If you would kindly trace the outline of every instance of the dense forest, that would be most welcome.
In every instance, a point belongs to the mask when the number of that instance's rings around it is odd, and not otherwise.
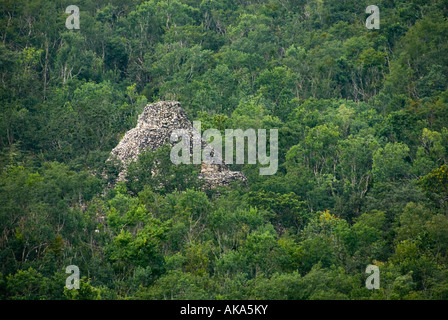
[[[0,299],[423,299],[448,299],[448,0],[379,0],[375,2],[352,0],[0,0]],[[144,154],[129,168],[127,180],[114,185],[121,166],[107,159],[126,131],[134,127],[146,104],[163,100],[179,100],[191,121],[202,121],[202,130],[236,128],[279,129],[279,169],[274,176],[259,175],[259,164],[231,165],[247,176],[247,186],[239,184],[212,190],[201,189],[195,166],[169,164],[167,148]],[[367,265],[380,267],[380,289],[368,290],[365,286]],[[70,290],[65,287],[69,264],[80,267],[80,290]],[[366,28],[366,6],[377,5],[380,10],[380,29]],[[66,25],[69,4],[80,8],[80,29],[68,29]],[[147,175],[155,158],[167,164],[157,175]]]

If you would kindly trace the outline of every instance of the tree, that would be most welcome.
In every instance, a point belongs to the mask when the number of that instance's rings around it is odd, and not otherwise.
[[[140,154],[137,161],[132,162],[127,169],[127,186],[132,193],[136,194],[143,190],[145,185],[149,185],[154,189],[163,194],[171,193],[176,190],[181,191],[191,188],[198,188],[202,182],[198,177],[199,169],[198,165],[181,164],[177,165],[173,164],[170,158],[170,147],[168,143],[154,151],[149,150]]]
[[[406,158],[409,156],[409,148],[407,145],[400,143],[388,143],[384,148],[380,148],[374,152],[372,170],[373,178],[378,182],[387,181],[396,182],[409,176],[410,165]]]
[[[444,210],[448,209],[447,208],[448,192],[448,165],[442,165],[442,166],[433,170],[428,174],[419,180],[419,184],[423,189],[429,198],[440,208]]]

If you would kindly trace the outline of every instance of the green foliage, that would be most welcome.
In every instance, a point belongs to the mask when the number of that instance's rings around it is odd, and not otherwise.
[[[79,289],[75,289],[69,290],[66,288],[64,288],[64,294],[67,298],[69,300],[100,300],[101,298],[101,290],[100,290],[96,288],[91,285],[89,280],[85,277],[83,277],[83,278],[79,280]]]
[[[447,210],[448,190],[448,165],[444,165],[439,168],[433,170],[425,176],[420,179],[419,183],[422,188],[435,203],[443,209]]]
[[[299,197],[293,193],[285,194],[277,194],[273,192],[258,192],[256,193],[252,192],[248,194],[250,198],[249,202],[254,206],[268,210],[272,213],[273,221],[274,224],[282,228],[293,228],[293,230],[298,232],[304,224],[308,222],[309,218],[309,214],[305,208],[305,201],[300,201],[300,197]]]
[[[150,150],[139,155],[138,160],[130,164],[127,170],[127,187],[135,194],[143,190],[144,186],[148,185],[152,188],[163,194],[170,193],[176,190],[182,191],[188,188],[198,188],[202,182],[198,179],[199,165],[193,165],[183,164],[175,165],[171,162],[170,155],[171,148],[168,143],[153,152]]]
[[[378,0],[382,21],[379,31],[365,28],[365,3],[361,1],[312,0],[226,1],[161,0],[137,1],[81,1],[81,30],[66,30],[65,4],[58,1],[4,1],[0,2],[0,299],[407,299],[448,299],[448,125],[448,26],[446,1]],[[247,186],[235,185],[207,191],[198,177],[200,165],[172,165],[169,145],[142,153],[127,167],[126,180],[116,183],[124,164],[110,157],[110,151],[136,122],[146,103],[162,100],[179,100],[191,121],[201,120],[203,129],[279,129],[279,168],[274,176],[259,176],[259,165],[231,165],[232,170],[242,170],[247,177]],[[365,287],[366,265],[378,265],[381,273],[380,289],[371,291]],[[78,265],[81,275],[80,290],[64,289],[67,265]]]

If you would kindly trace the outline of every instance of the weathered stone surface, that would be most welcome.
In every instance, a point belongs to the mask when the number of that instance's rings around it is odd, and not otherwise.
[[[126,167],[131,161],[135,161],[140,153],[149,149],[153,151],[160,147],[167,142],[173,145],[170,141],[170,137],[173,131],[177,129],[185,129],[190,135],[191,141],[190,154],[193,155],[193,133],[197,133],[188,119],[179,102],[175,101],[162,101],[153,104],[147,105],[144,110],[139,116],[136,127],[128,131],[116,147],[111,151],[111,155],[115,156],[124,164],[124,169],[120,174],[118,180],[123,180],[126,175]],[[243,181],[245,184],[247,180],[243,173],[235,171],[230,171],[224,161],[220,164],[210,164],[202,163],[199,177],[204,180],[204,186],[211,188],[228,185],[234,181]],[[201,149],[203,149],[208,145],[205,141],[201,140]]]

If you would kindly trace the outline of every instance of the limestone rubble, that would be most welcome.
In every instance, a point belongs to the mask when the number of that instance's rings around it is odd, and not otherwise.
[[[153,151],[168,142],[172,145],[175,145],[170,140],[171,133],[177,129],[185,129],[190,134],[191,140],[190,154],[193,155],[193,134],[195,131],[185,112],[181,107],[180,103],[176,101],[161,101],[156,103],[147,105],[141,115],[139,115],[136,127],[128,131],[116,147],[111,151],[111,155],[121,161],[124,167],[123,171],[119,174],[119,180],[125,179],[127,164],[136,160],[141,152],[149,149]],[[246,183],[247,179],[243,173],[235,171],[231,171],[224,161],[220,164],[210,164],[202,163],[199,177],[204,180],[204,186],[211,188],[228,185],[234,181],[240,180]],[[203,139],[201,142],[201,149],[203,149],[208,145]]]

